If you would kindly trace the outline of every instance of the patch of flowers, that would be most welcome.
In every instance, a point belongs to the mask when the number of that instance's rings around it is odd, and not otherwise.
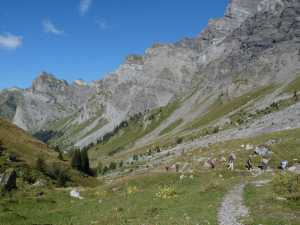
[[[160,187],[158,192],[156,193],[156,197],[157,197],[164,200],[171,199],[173,199],[177,197],[177,193],[176,192],[175,187],[171,186],[162,186],[164,187]]]
[[[137,193],[139,191],[137,187],[135,186],[128,186],[127,189],[127,194],[129,195]]]

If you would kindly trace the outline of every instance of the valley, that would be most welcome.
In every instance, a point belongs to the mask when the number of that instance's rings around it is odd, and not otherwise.
[[[144,55],[129,55],[117,70],[109,74],[103,79],[89,83],[79,80],[72,83],[57,78],[52,74],[44,72],[37,77],[28,89],[12,88],[0,90],[0,181],[2,194],[0,198],[0,225],[46,224],[65,225],[213,225],[300,225],[300,2],[296,0],[231,0],[223,18],[211,20],[208,25],[197,37],[184,39],[170,44],[155,44],[145,51]]]

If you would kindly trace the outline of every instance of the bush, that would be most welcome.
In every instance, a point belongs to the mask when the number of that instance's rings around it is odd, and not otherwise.
[[[183,138],[181,137],[177,137],[176,140],[176,144],[181,144],[183,142]]]
[[[110,171],[111,170],[115,170],[117,168],[117,164],[115,162],[111,162],[109,166]]]
[[[5,148],[1,140],[0,141],[0,157],[5,150]]]
[[[103,169],[102,174],[105,175],[109,170],[109,169],[106,165]]]
[[[138,161],[139,158],[138,155],[134,155],[133,158],[134,161]]]
[[[56,180],[57,182],[57,186],[62,187],[64,187],[69,180],[70,182],[70,176],[68,174],[67,170],[61,165],[57,163],[53,163],[49,169],[48,172],[48,174],[51,178]]]
[[[99,160],[97,166],[96,170],[98,175],[104,174],[103,173],[104,170],[102,162],[100,161]]]
[[[36,165],[35,166],[37,170],[43,173],[46,173],[47,169],[47,166],[45,161],[43,157],[39,156],[38,157],[36,161]]]
[[[216,127],[213,128],[213,134],[215,134],[219,133],[220,129],[217,125]]]
[[[64,160],[63,155],[61,151],[59,151],[58,154],[57,158],[62,161]]]

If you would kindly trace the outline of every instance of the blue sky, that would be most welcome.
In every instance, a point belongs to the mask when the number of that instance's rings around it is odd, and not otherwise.
[[[228,0],[114,0],[0,0],[0,89],[14,86],[23,87],[29,87],[32,81],[42,70],[55,74],[58,78],[70,81],[80,78],[89,81],[100,79],[107,73],[115,70],[123,61],[126,56],[133,53],[141,54],[155,42],[165,43],[177,41],[185,37],[195,37],[206,26],[209,19],[223,16]]]

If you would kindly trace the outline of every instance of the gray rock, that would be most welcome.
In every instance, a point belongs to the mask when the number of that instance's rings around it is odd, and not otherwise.
[[[14,169],[7,169],[0,180],[0,184],[1,188],[4,192],[9,192],[17,187],[16,185],[16,181],[17,175]]]
[[[257,155],[264,157],[270,154],[270,150],[265,146],[258,146],[260,147],[256,147],[255,152]]]
[[[289,168],[288,167],[288,171],[289,171],[296,174],[300,174],[300,164],[296,164],[294,165]]]

